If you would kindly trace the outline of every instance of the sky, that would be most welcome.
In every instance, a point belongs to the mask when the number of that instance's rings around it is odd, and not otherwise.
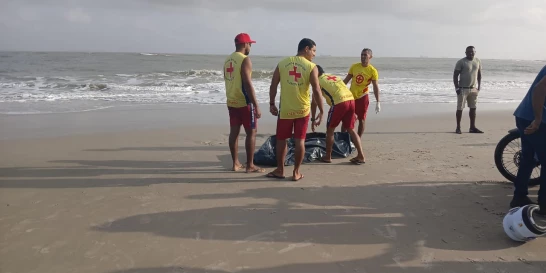
[[[517,59],[546,60],[546,0],[344,0],[340,1],[258,0],[0,0],[0,50],[36,51],[133,52],[208,54],[228,54],[234,50],[233,40],[236,34],[246,31],[257,43],[252,46],[252,55],[267,55],[282,56],[295,54],[298,42],[303,38],[311,38],[317,43],[317,55],[348,56],[359,56],[362,48],[373,48],[374,57],[463,57],[466,46],[475,45],[477,57],[492,59]]]

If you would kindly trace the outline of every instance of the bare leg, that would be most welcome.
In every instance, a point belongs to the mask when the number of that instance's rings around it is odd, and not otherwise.
[[[365,120],[359,119],[358,122],[359,120],[358,129],[358,134],[360,138],[362,137],[365,130]]]
[[[243,167],[238,158],[238,139],[240,131],[240,126],[230,126],[229,145],[230,151],[232,158],[233,165],[232,169],[233,171],[237,171],[243,168]]]
[[[469,114],[470,120],[470,129],[475,128],[476,112],[476,108],[470,108]]]
[[[301,165],[302,164],[305,153],[305,146],[304,148],[305,140],[303,139],[294,139],[295,145],[295,164],[293,174],[293,180],[296,181],[302,178],[303,178],[303,176],[300,172],[299,170]]]
[[[460,125],[462,117],[462,110],[457,110],[456,113],[456,123],[457,121],[456,133],[461,133],[460,129]]]
[[[331,162],[332,158],[331,157],[333,146],[334,140],[334,136],[335,128],[328,127],[326,133],[326,154],[323,156],[321,161],[328,163]]]
[[[247,173],[252,172],[264,172],[264,169],[256,167],[253,162],[254,158],[255,144],[256,133],[256,129],[245,129],[246,133],[245,145],[247,161],[246,171]]]
[[[284,177],[284,161],[286,156],[287,150],[287,143],[286,139],[280,140],[282,139],[277,139],[276,142],[276,150],[277,168],[269,174],[268,173],[268,177],[272,177],[269,175],[272,173],[274,177]]]
[[[476,108],[470,108],[469,114],[470,120],[470,132],[473,133],[482,133],[484,132],[480,130],[476,127],[475,122],[476,124]]]
[[[361,163],[365,162],[365,158],[364,154],[360,137],[357,134],[354,130],[355,129],[348,129],[348,131],[354,144],[356,149],[357,149],[357,157],[352,159],[351,161],[356,160]]]

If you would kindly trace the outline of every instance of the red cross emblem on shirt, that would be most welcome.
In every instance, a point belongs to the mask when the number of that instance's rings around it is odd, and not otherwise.
[[[289,71],[289,76],[293,76],[294,77],[294,81],[296,81],[297,82],[300,77],[301,79],[301,73],[298,73],[297,71],[297,67],[295,66],[293,66],[293,70]]]
[[[230,62],[230,65],[227,69],[226,67],[226,72],[230,74],[230,79],[232,76],[232,72],[234,71],[234,67],[232,66],[232,62]]]
[[[364,76],[360,75],[357,75],[356,78],[356,82],[357,84],[361,84],[364,80]]]
[[[335,76],[327,76],[327,80],[330,81],[336,81],[337,79],[337,77]]]

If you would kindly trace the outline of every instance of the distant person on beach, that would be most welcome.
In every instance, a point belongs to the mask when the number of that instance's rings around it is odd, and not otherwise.
[[[235,38],[235,46],[236,50],[226,58],[223,69],[225,83],[227,104],[230,122],[229,146],[233,162],[233,166],[232,170],[235,171],[245,168],[240,162],[238,158],[238,139],[240,132],[241,125],[244,127],[246,134],[245,146],[247,158],[246,169],[246,173],[255,172],[264,172],[264,169],[256,167],[253,162],[254,158],[255,142],[257,127],[257,121],[261,116],[261,114],[252,83],[251,77],[252,71],[252,64],[250,58],[246,55],[250,54],[251,44],[255,43],[247,33],[240,33]]]
[[[521,157],[516,180],[514,184],[515,188],[513,198],[510,204],[510,208],[525,206],[533,203],[528,196],[528,183],[534,168],[536,167],[534,156],[536,154],[541,165],[540,182],[540,188],[538,194],[538,203],[540,207],[540,214],[546,215],[546,66],[544,66],[535,79],[527,93],[514,113],[516,124],[521,136]]]
[[[319,113],[316,119],[312,120],[314,126],[319,126],[323,115],[323,104],[318,77],[318,70],[316,66],[312,61],[316,53],[316,45],[314,41],[305,37],[299,42],[296,56],[287,57],[280,61],[275,70],[271,81],[270,90],[270,111],[274,116],[278,116],[276,132],[276,148],[277,168],[273,171],[267,174],[267,177],[284,179],[284,162],[287,151],[287,139],[294,137],[295,147],[295,164],[293,172],[293,180],[297,181],[305,177],[299,170],[302,163],[305,152],[304,142],[305,142],[309,119],[311,104],[309,88],[311,84],[312,90],[312,96],[319,109]],[[281,84],[280,111],[275,104],[275,100],[279,83]]]
[[[371,49],[367,48],[364,48],[361,53],[361,62],[356,63],[351,66],[347,75],[343,81],[346,85],[351,81],[350,89],[355,99],[355,112],[359,121],[358,132],[359,137],[362,137],[365,130],[365,124],[369,103],[369,85],[372,84],[375,98],[376,100],[376,113],[380,112],[379,88],[378,83],[378,71],[370,62],[373,57],[373,53]],[[345,132],[344,128],[342,128],[342,132]]]
[[[323,95],[330,108],[328,115],[326,126],[326,155],[320,158],[320,162],[331,163],[331,155],[334,142],[334,133],[337,126],[341,123],[343,128],[349,133],[358,153],[356,157],[353,158],[349,161],[358,165],[365,163],[365,159],[360,138],[354,130],[355,119],[355,101],[351,92],[340,77],[335,76],[331,74],[326,74],[321,66],[317,65],[318,70],[319,82]],[[313,99],[311,107],[311,116],[314,120],[317,105]],[[311,131],[315,132],[315,126],[313,123]]]
[[[457,100],[456,123],[457,121],[456,133],[461,134],[460,124],[462,116],[462,112],[465,107],[465,102],[470,109],[469,113],[470,119],[470,126],[469,133],[482,133],[484,132],[475,127],[477,100],[481,85],[482,76],[481,75],[481,61],[475,57],[475,50],[474,46],[468,46],[465,53],[466,57],[461,59],[457,62],[454,70],[453,79],[457,96]]]

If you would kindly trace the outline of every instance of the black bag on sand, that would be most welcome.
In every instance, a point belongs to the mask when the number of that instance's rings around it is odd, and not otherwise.
[[[307,133],[305,143],[305,153],[303,163],[309,163],[318,159],[325,154],[326,139],[326,133]],[[255,154],[254,157],[254,164],[264,166],[277,166],[276,155],[276,136],[274,135],[269,137]],[[336,132],[334,134],[334,143],[332,153],[332,158],[346,158],[356,150],[348,133]],[[287,154],[284,161],[284,166],[290,166],[294,165],[295,157],[295,152],[294,139],[292,138],[287,140]]]

